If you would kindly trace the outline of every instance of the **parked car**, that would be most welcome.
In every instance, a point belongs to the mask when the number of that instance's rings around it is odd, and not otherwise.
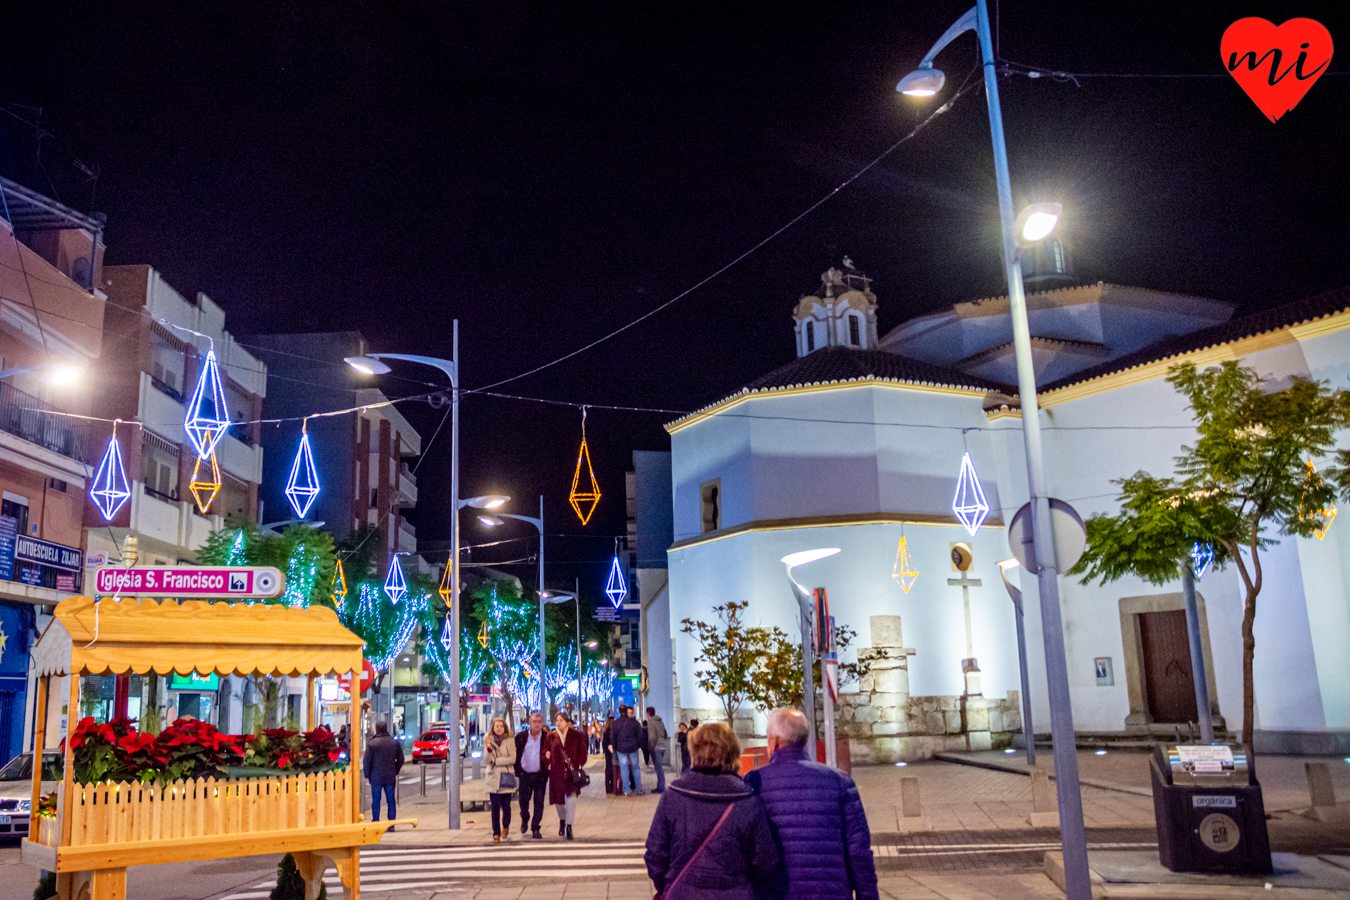
[[[24,753],[14,758],[0,770],[0,839],[11,837],[26,837],[29,831],[31,815],[32,765],[32,753]],[[57,752],[43,753],[43,771],[41,794],[45,795],[56,790],[63,777],[63,756]]]
[[[414,762],[431,762],[443,760],[447,758],[449,742],[449,732],[444,730],[429,730],[424,732],[414,741],[412,758]]]

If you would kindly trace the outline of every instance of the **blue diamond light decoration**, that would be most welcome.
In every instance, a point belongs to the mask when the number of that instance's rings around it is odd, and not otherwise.
[[[440,638],[440,642],[444,650],[448,652],[453,642],[453,638],[451,628],[451,619],[446,617],[442,634]]]
[[[1214,557],[1212,545],[1196,542],[1191,552],[1195,578],[1201,579],[1212,563]]]
[[[320,492],[320,485],[307,432],[303,433],[284,493],[295,511],[298,518],[304,518]]]
[[[406,582],[399,558],[396,554],[392,559],[384,586],[384,590],[390,598],[392,603],[396,605],[407,597],[408,591]]]
[[[190,440],[200,459],[207,459],[225,433],[231,422],[214,351],[210,350],[205,358],[197,384],[189,401],[184,426]]]
[[[114,433],[110,441],[92,482],[89,493],[92,500],[107,521],[111,521],[130,496],[130,489],[123,465],[119,444]]]
[[[628,593],[619,559],[616,554],[613,561],[605,592],[613,606],[617,609],[621,607]]]
[[[975,536],[988,514],[989,507],[969,453],[963,455],[961,467],[953,503],[953,511],[971,536]]]

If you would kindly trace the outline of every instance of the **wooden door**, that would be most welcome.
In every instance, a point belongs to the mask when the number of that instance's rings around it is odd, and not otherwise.
[[[1141,613],[1139,617],[1146,699],[1151,717],[1154,723],[1186,723],[1198,720],[1185,611]]]

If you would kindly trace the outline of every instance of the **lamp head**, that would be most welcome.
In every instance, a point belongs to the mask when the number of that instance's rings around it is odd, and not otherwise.
[[[545,590],[540,593],[541,598],[546,603],[561,603],[576,599],[575,593],[558,590]]]
[[[783,557],[781,561],[790,569],[803,565],[837,554],[841,552],[841,548],[820,548],[816,549],[796,552]]]
[[[1020,566],[1020,564],[1016,558],[1010,558],[998,562],[996,564],[1004,574]]]
[[[1047,202],[1032,204],[1023,209],[1015,221],[1013,229],[1016,243],[1020,247],[1029,247],[1048,237],[1056,228],[1062,212],[1062,205],[1058,203]]]
[[[595,641],[590,641],[585,643],[585,646],[589,649],[595,649],[599,644]]]
[[[41,380],[51,385],[64,385],[79,379],[85,373],[85,367],[77,364],[60,362],[51,364],[45,367],[41,376]]]
[[[897,85],[897,91],[909,96],[925,98],[933,96],[941,90],[945,83],[945,74],[928,64],[921,67],[905,76]]]
[[[373,357],[364,356],[362,357],[348,357],[343,359],[347,364],[358,372],[365,375],[376,375],[385,374],[391,371],[390,367]]]
[[[460,501],[460,507],[471,507],[479,509],[495,510],[501,507],[510,500],[509,496],[493,494],[469,498]]]
[[[477,516],[481,524],[486,527],[494,527],[503,524],[503,520],[496,516],[485,514]]]

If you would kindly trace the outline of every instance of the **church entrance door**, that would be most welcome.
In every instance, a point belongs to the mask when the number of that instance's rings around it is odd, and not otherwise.
[[[1198,717],[1185,611],[1175,610],[1139,614],[1139,630],[1142,646],[1144,682],[1150,716],[1154,723],[1184,723],[1196,721]]]

